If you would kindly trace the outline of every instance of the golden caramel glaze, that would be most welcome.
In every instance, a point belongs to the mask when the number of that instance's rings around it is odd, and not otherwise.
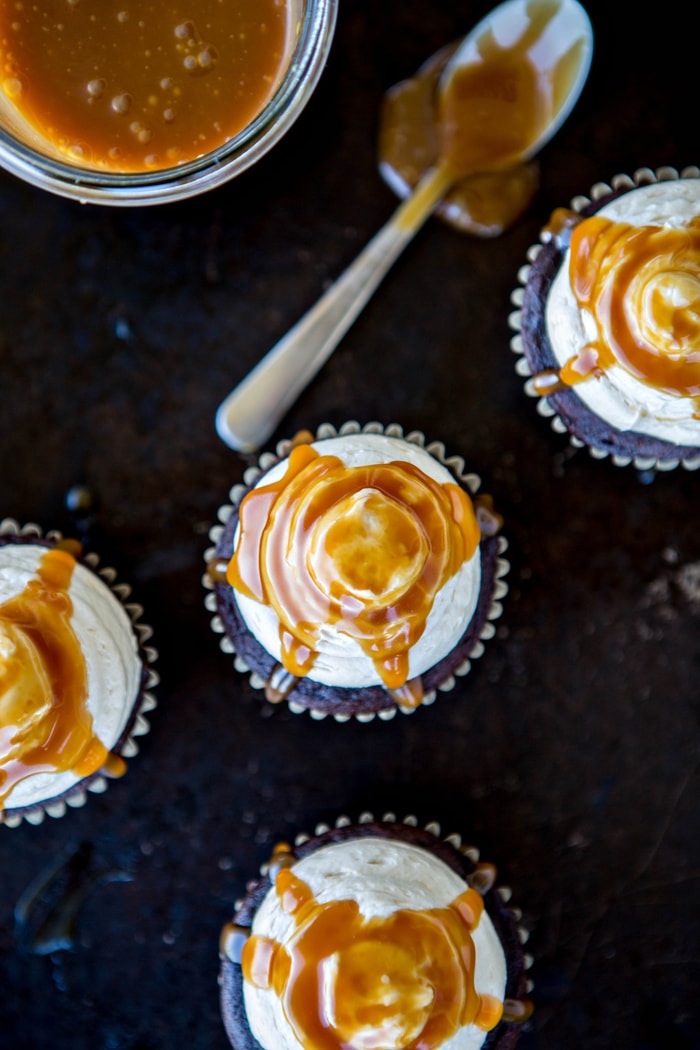
[[[441,215],[458,228],[482,236],[496,236],[518,219],[531,203],[539,184],[539,168],[534,162],[521,163],[547,126],[569,92],[580,67],[584,39],[577,41],[550,69],[538,65],[537,47],[560,7],[559,0],[542,0],[527,5],[528,23],[519,39],[505,47],[486,29],[477,39],[478,60],[460,65],[446,83],[438,85],[443,70],[455,47],[442,50],[413,77],[393,87],[385,98],[380,121],[379,164],[398,176],[399,181],[412,189],[429,169],[438,165],[451,173],[456,183],[441,209]]]
[[[283,668],[296,677],[307,675],[313,666],[320,633],[329,626],[355,640],[374,665],[387,689],[401,689],[408,681],[410,649],[422,634],[437,592],[475,552],[481,536],[470,497],[456,483],[438,484],[414,465],[401,461],[347,468],[337,456],[321,455],[309,445],[301,444],[292,449],[284,475],[278,480],[249,491],[240,505],[240,537],[227,571],[228,581],[235,590],[273,608],[279,621]],[[407,691],[407,703],[421,702],[414,697]]]
[[[700,405],[700,217],[686,227],[673,229],[662,226],[634,226],[594,215],[575,226],[571,233],[569,270],[572,289],[580,308],[589,312],[595,321],[596,336],[560,370],[560,379],[569,385],[602,373],[616,363],[648,386],[681,397],[692,398]]]
[[[279,80],[292,29],[286,0],[197,0],[197,4],[181,0],[8,0],[0,5],[0,98],[6,108],[16,110],[56,151],[79,165],[123,173],[167,169],[221,146],[252,121],[269,101]]]
[[[425,173],[437,164],[439,155],[435,110],[435,95],[440,74],[454,46],[440,52],[413,77],[394,86],[384,97],[380,115],[378,157],[381,167],[395,174],[408,189],[413,189]],[[460,178],[447,194],[437,211],[449,224],[464,232],[483,237],[496,236],[513,224],[529,207],[539,186],[539,165],[535,162],[513,166],[505,171],[481,173]]]
[[[509,46],[501,45],[490,30],[484,30],[477,42],[479,61],[458,66],[445,89],[437,94],[440,160],[457,173],[466,174],[506,167],[529,150],[532,144],[538,140],[570,90],[580,64],[581,40],[561,58],[553,70],[538,66],[536,47],[560,7],[558,0],[547,0],[527,6],[528,24],[520,38]]]
[[[86,777],[106,765],[111,776],[120,775],[125,767],[119,756],[111,756],[93,732],[92,718],[87,708],[87,668],[79,642],[71,624],[72,604],[68,591],[76,561],[68,550],[57,548],[43,553],[37,575],[29,581],[23,591],[0,605],[0,807],[17,783],[34,773],[71,771],[78,777]]]
[[[398,1050],[433,1050],[469,1023],[489,1032],[501,1019],[504,1004],[491,996],[477,994],[474,985],[475,950],[472,935],[484,910],[479,892],[469,887],[447,906],[420,910],[399,910],[386,917],[363,918],[354,899],[317,903],[309,887],[288,867],[278,869],[274,885],[283,910],[294,919],[295,930],[286,947],[269,937],[253,935],[242,945],[241,962],[244,979],[260,988],[272,990],[281,999],[285,1015],[304,1050],[333,1050],[388,1045]]]

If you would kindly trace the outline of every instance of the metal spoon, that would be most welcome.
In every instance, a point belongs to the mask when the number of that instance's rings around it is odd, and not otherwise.
[[[219,406],[215,426],[222,440],[236,451],[254,451],[266,441],[292,404],[333,352],[398,256],[456,182],[467,175],[507,169],[532,158],[554,135],[574,107],[586,80],[592,59],[593,33],[588,16],[577,0],[508,0],[491,11],[462,41],[443,70],[438,86],[437,107],[440,130],[448,126],[456,133],[443,146],[438,164],[424,175],[415,188],[349,267]],[[522,52],[537,71],[539,93],[549,87],[548,105],[537,127],[524,139],[520,133],[522,121],[511,118],[513,132],[494,147],[481,139],[492,140],[493,113],[479,126],[476,108],[480,102],[478,91],[461,104],[464,116],[476,122],[465,138],[455,127],[455,112],[460,102],[459,81],[489,66],[489,54],[510,57]],[[502,77],[499,68],[487,70],[491,76]]]

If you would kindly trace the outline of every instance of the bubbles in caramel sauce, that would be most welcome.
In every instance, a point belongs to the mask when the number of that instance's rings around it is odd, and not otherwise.
[[[550,231],[555,237],[558,226],[570,236],[569,273],[571,287],[580,309],[593,318],[594,336],[559,371],[549,370],[535,377],[536,390],[544,395],[602,374],[616,364],[648,386],[674,396],[692,399],[700,413],[700,216],[686,227],[676,229],[653,225],[636,226],[595,215],[571,225],[564,212],[550,221]]]
[[[407,706],[419,703],[422,692],[418,684],[407,689],[410,649],[422,635],[437,592],[475,552],[480,540],[479,526],[469,497],[456,483],[439,484],[414,465],[402,461],[347,468],[337,456],[321,455],[308,444],[293,447],[283,477],[249,492],[240,505],[240,535],[226,575],[231,586],[248,597],[273,608],[278,618],[283,667],[293,676],[303,676],[312,670],[321,633],[328,625],[355,640],[374,665],[381,680],[389,690],[403,690]]]
[[[211,0],[108,0],[90,3],[44,0],[40,3],[5,3],[0,6],[0,104],[14,108],[59,155],[67,154],[96,168],[126,173],[169,167],[192,159],[227,142],[263,110],[280,78],[293,28],[287,0],[239,0],[234,4]]]
[[[550,67],[544,67],[538,46],[560,9],[557,0],[543,0],[527,4],[527,23],[519,39],[502,46],[491,33],[485,30],[477,40],[478,60],[458,68],[448,87],[438,90],[439,77],[457,45],[441,50],[411,78],[393,87],[385,97],[380,118],[379,165],[388,181],[408,193],[428,170],[439,165],[452,171],[459,179],[437,210],[443,219],[465,232],[484,237],[497,236],[515,222],[529,207],[539,186],[539,165],[534,161],[514,164],[512,157],[528,151],[566,98],[580,68],[585,41],[581,38]]]
[[[434,1050],[464,1025],[472,1024],[487,1032],[502,1018],[503,1003],[490,995],[479,995],[474,988],[475,950],[472,934],[484,913],[482,897],[470,886],[447,906],[420,910],[401,909],[385,917],[364,918],[352,898],[318,903],[307,884],[286,865],[276,871],[274,884],[282,909],[294,919],[295,929],[286,946],[266,936],[254,935],[238,945],[244,979],[262,989],[271,989],[281,1000],[284,1014],[305,1050],[337,1050],[350,1046],[362,1050],[381,1045],[401,1050]]]
[[[76,561],[70,550],[58,547],[43,554],[35,577],[29,580],[22,592],[0,604],[0,809],[13,788],[25,778],[39,772],[59,773],[70,770],[82,778],[106,766],[111,775],[121,775],[124,763],[116,756],[112,756],[93,733],[92,718],[87,708],[87,670],[81,647],[71,624],[72,604],[68,591]]]

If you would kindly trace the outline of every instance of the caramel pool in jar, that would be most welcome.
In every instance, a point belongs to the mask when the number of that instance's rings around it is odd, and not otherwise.
[[[254,120],[271,98],[283,73],[293,31],[291,0],[0,0],[0,108],[10,122],[21,125],[57,157],[93,169],[124,173],[163,170],[191,160],[224,144]]]

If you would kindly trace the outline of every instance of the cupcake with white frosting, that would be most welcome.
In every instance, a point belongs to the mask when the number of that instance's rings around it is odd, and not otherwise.
[[[619,174],[610,184],[596,183],[588,197],[575,197],[569,209],[557,209],[539,235],[542,243],[530,249],[529,262],[519,273],[521,285],[512,296],[518,310],[511,315],[518,372],[527,377],[526,392],[539,399],[540,413],[551,418],[554,429],[569,434],[574,445],[588,447],[596,458],[611,456],[615,464],[669,470],[679,465],[696,470],[700,462],[700,168],[679,172],[672,168],[640,169],[631,177]]]
[[[492,637],[506,587],[505,541],[500,535],[501,522],[488,497],[478,494],[479,478],[465,472],[462,459],[446,457],[442,444],[427,445],[421,433],[405,435],[399,426],[361,425],[352,422],[336,430],[328,425],[262,456],[258,466],[249,470],[219,515],[222,522],[209,533],[216,546],[206,552],[207,607],[215,614],[211,627],[222,635],[222,648],[235,655],[237,669],[247,671],[272,703],[286,700],[293,711],[309,710],[314,717],[356,718],[391,717],[399,710],[408,712],[435,699],[436,689],[449,690],[483,650],[483,640]]]
[[[135,738],[150,729],[144,714],[157,705],[150,689],[158,680],[152,666],[157,652],[147,643],[152,631],[140,621],[141,606],[126,602],[131,588],[117,581],[114,569],[100,566],[96,554],[83,554],[79,543],[52,532],[44,536],[37,524],[21,526],[11,518],[0,521],[0,822],[12,827],[24,820],[39,824],[46,814],[57,817],[86,801],[88,791],[104,791],[109,780],[124,774],[127,760],[138,752]]]
[[[356,824],[342,817],[333,828],[320,826],[313,837],[300,836],[293,846],[281,843],[236,906],[232,921],[223,928],[220,943],[222,1016],[233,1050],[408,1050],[418,1046],[431,1050],[505,1050],[514,1046],[532,1010],[526,971],[530,961],[521,948],[528,935],[519,924],[520,912],[508,906],[510,891],[497,889],[495,866],[480,861],[477,849],[463,845],[457,834],[441,839],[439,824],[419,828],[414,818],[398,821],[391,813],[378,820],[365,813]]]

